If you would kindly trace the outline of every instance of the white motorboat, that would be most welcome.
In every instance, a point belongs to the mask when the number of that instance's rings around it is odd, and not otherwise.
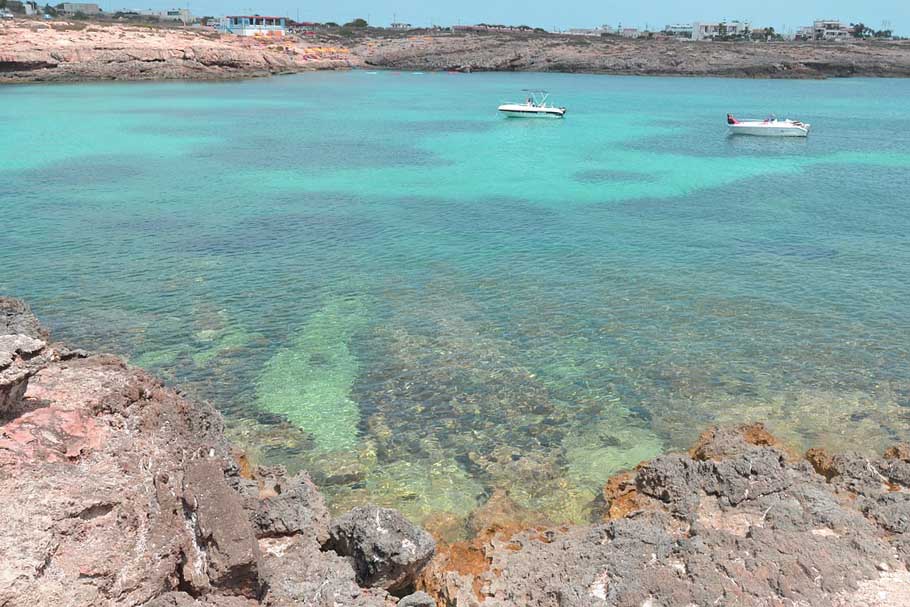
[[[518,117],[553,117],[560,118],[565,116],[566,108],[556,107],[548,104],[549,94],[545,91],[538,91],[526,90],[527,96],[525,103],[507,103],[499,106],[498,110],[507,116]]]
[[[780,120],[773,115],[764,120],[752,119],[739,120],[727,113],[727,121],[729,132],[735,134],[775,137],[806,137],[810,129],[810,124],[788,119]]]

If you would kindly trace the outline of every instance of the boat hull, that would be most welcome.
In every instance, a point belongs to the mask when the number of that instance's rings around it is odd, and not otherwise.
[[[736,124],[728,125],[730,133],[736,135],[744,135],[768,137],[807,137],[809,130],[809,124],[800,125],[768,124],[758,123],[760,124]]]
[[[503,105],[498,108],[499,112],[509,117],[542,118],[560,118],[564,117],[566,111],[564,108],[544,107],[538,107],[522,105]]]

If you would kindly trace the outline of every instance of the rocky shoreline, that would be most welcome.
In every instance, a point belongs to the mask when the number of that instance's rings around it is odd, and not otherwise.
[[[332,520],[319,491],[304,471],[292,476],[280,467],[255,466],[224,438],[221,416],[208,404],[195,402],[117,357],[75,350],[53,340],[22,301],[0,297],[0,515],[6,523],[0,531],[0,606],[97,605],[164,607],[214,606],[533,607],[704,605],[816,605],[888,607],[910,604],[910,445],[897,445],[878,458],[811,450],[804,456],[793,455],[759,425],[709,429],[688,454],[665,454],[611,479],[604,488],[597,520],[586,526],[552,525],[518,509],[506,493],[493,494],[471,520],[473,539],[442,545],[393,510],[364,505]]]
[[[355,64],[346,48],[313,43],[290,37],[279,41],[223,36],[216,33],[173,28],[74,22],[47,23],[21,20],[10,24],[0,23],[0,83],[105,81],[110,80],[211,80],[245,78],[317,70],[346,69]]]
[[[368,66],[387,69],[472,72],[481,71],[513,71],[587,73],[622,75],[687,76],[757,78],[812,79],[835,77],[910,77],[910,42],[863,42],[830,44],[793,42],[767,43],[686,42],[675,40],[630,40],[618,38],[584,38],[561,36],[486,34],[456,36],[437,35],[411,39],[390,38],[352,47],[352,51]]]
[[[910,42],[792,43],[698,43],[669,40],[629,40],[617,38],[583,38],[550,34],[410,32],[403,34],[371,29],[304,37],[290,35],[278,40],[263,40],[221,35],[214,31],[88,22],[17,20],[0,23],[0,83],[191,79],[200,80],[242,78],[316,70],[360,68],[402,70],[475,72],[480,71],[511,71],[763,78],[910,77]]]

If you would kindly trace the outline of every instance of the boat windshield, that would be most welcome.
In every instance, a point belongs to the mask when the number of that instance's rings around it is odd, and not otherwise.
[[[546,103],[549,95],[547,91],[538,90],[524,89],[526,96],[526,105],[534,107],[546,107]]]

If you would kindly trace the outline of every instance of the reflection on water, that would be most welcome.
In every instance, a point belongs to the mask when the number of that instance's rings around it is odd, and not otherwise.
[[[888,126],[906,118],[906,106],[891,99],[910,82],[744,82],[506,74],[412,79],[350,73],[213,85],[84,86],[7,89],[16,102],[0,108],[11,146],[0,149],[0,186],[7,223],[0,233],[0,291],[26,297],[60,337],[94,349],[119,351],[224,411],[230,434],[258,460],[309,469],[338,510],[367,501],[391,505],[456,537],[471,514],[497,491],[532,520],[575,521],[588,519],[605,479],[661,452],[686,447],[707,424],[761,420],[788,443],[874,451],[910,436],[910,302],[905,295],[910,279],[910,210],[898,193],[910,185],[907,133]],[[729,140],[716,117],[733,108],[781,101],[813,123],[813,135],[805,141]],[[566,121],[543,123],[503,120],[487,107],[519,86],[557,89],[573,109]],[[863,135],[838,129],[862,114]],[[437,100],[456,96],[464,103],[442,109]]]

